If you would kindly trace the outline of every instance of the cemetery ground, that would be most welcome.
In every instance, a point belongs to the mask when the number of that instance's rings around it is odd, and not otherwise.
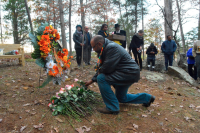
[[[143,107],[142,105],[128,104],[120,104],[120,113],[117,115],[111,115],[101,114],[96,111],[94,111],[93,115],[88,115],[79,122],[67,116],[60,115],[56,116],[52,116],[52,112],[48,106],[50,99],[60,88],[74,83],[74,78],[85,81],[92,78],[95,72],[93,68],[97,59],[93,58],[90,66],[85,66],[83,71],[80,69],[76,68],[75,60],[72,61],[71,73],[68,80],[64,84],[57,86],[50,82],[45,88],[38,89],[40,73],[40,67],[35,64],[33,59],[27,57],[25,68],[16,64],[16,60],[12,61],[6,59],[0,61],[0,133],[17,133],[21,132],[28,133],[71,133],[82,132],[99,133],[131,133],[136,132],[147,133],[176,132],[195,133],[200,132],[200,90],[196,87],[191,86],[184,81],[175,77],[171,77],[166,74],[154,72],[150,72],[144,69],[141,73],[141,78],[139,82],[134,84],[130,87],[129,92],[133,94],[145,92],[156,96],[156,99],[152,105],[148,108]],[[88,88],[99,93],[98,85],[95,83]],[[45,72],[42,70],[40,83],[45,80],[46,76]],[[100,104],[98,107],[104,107],[104,104]],[[87,126],[87,130],[83,126]]]

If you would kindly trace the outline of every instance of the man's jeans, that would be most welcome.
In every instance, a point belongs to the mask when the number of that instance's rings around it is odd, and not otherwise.
[[[122,85],[115,83],[111,83],[107,81],[106,82],[105,75],[103,74],[99,74],[97,78],[97,82],[101,93],[102,97],[107,109],[111,111],[119,111],[119,102],[122,103],[129,103],[138,104],[149,103],[151,98],[151,95],[146,93],[131,94],[127,94],[128,89],[131,85],[132,84]],[[112,84],[115,89],[115,95],[114,93],[111,89],[111,86]]]
[[[168,69],[168,63],[170,67],[171,65],[172,67],[173,61],[173,54],[166,54],[164,55],[165,57],[165,62],[166,72]]]

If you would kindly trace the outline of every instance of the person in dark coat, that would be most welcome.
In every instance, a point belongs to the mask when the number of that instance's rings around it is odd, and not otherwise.
[[[87,26],[85,26],[84,30],[85,34],[84,32],[85,39],[84,44],[83,59],[86,65],[90,65],[91,56],[91,52],[92,48],[90,42],[92,38],[92,35],[89,31],[89,27]]]
[[[97,68],[96,73],[92,79],[92,80],[87,81],[85,85],[88,86],[92,84],[93,82],[97,82],[104,102],[106,106],[106,108],[102,108],[97,110],[101,113],[108,114],[118,114],[120,109],[119,108],[119,102],[124,103],[143,104],[143,106],[148,107],[149,107],[151,103],[155,100],[155,97],[149,94],[145,93],[131,94],[127,94],[129,87],[134,83],[139,81],[140,77],[140,70],[137,64],[136,63],[128,53],[125,49],[116,43],[109,40],[98,35],[91,39],[91,45],[94,51],[100,54],[100,64],[95,68]],[[111,84],[115,89],[115,95],[111,88]]]
[[[172,67],[173,62],[173,58],[174,52],[175,52],[177,47],[175,42],[176,41],[172,40],[171,35],[168,35],[167,38],[167,40],[162,43],[161,49],[164,54],[165,58],[165,60],[166,72],[168,69],[168,63],[170,67],[171,65]]]
[[[75,44],[76,56],[77,63],[80,68],[81,63],[82,53],[82,46],[84,46],[83,42],[82,44],[83,35],[82,26],[81,25],[77,25],[76,28],[76,30],[74,34],[73,35],[73,40]]]
[[[108,25],[107,24],[103,24],[100,31],[99,30],[98,35],[100,35],[104,37],[105,38],[106,38],[110,35],[107,33],[108,27]]]
[[[195,79],[193,80],[197,80],[197,69],[195,65],[195,59],[192,53],[193,48],[190,48],[187,52],[187,57],[188,57],[187,61],[188,65],[188,72],[191,77]],[[193,69],[194,67],[194,71],[193,73]]]
[[[148,67],[150,71],[153,70],[154,72],[155,68],[155,61],[156,57],[155,56],[158,52],[156,46],[152,43],[151,43],[146,52],[147,56]],[[149,67],[151,66],[150,63],[152,63],[152,69]]]
[[[122,30],[120,30],[120,25],[119,24],[115,24],[115,29],[114,34],[121,35],[125,36],[126,38],[126,31]],[[125,50],[126,48],[126,40],[125,41],[121,41],[119,42],[123,45],[121,45]]]
[[[133,53],[136,63],[140,66],[140,70],[142,70],[142,60],[141,56],[142,50],[142,46],[144,45],[143,36],[144,32],[141,30],[139,30],[138,33],[136,33],[132,38],[132,40],[130,46],[129,50],[130,49],[131,49]],[[139,63],[138,61],[139,59]]]

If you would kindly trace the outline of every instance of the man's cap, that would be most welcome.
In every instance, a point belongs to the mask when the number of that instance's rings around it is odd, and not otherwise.
[[[139,30],[138,33],[144,33],[144,31],[143,30]]]
[[[82,29],[82,26],[81,25],[77,25],[76,28],[79,27]]]
[[[115,27],[114,28],[120,27],[120,25],[119,24],[115,24]]]

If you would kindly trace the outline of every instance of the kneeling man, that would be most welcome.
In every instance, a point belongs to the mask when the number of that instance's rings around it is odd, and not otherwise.
[[[118,114],[120,109],[119,108],[119,102],[121,103],[125,103],[142,104],[146,107],[149,107],[151,103],[153,103],[155,99],[155,97],[149,94],[145,93],[131,94],[127,94],[129,87],[134,83],[139,81],[140,77],[140,69],[139,67],[124,48],[117,44],[99,35],[98,35],[91,39],[91,45],[93,49],[93,50],[99,54],[99,60],[97,64],[96,69],[97,72],[92,79],[92,80],[86,82],[86,86],[88,86],[94,82],[97,82],[104,102],[106,106],[106,108],[99,109],[97,110],[101,113],[108,114]],[[114,93],[111,89],[111,84],[115,89],[115,95]]]

